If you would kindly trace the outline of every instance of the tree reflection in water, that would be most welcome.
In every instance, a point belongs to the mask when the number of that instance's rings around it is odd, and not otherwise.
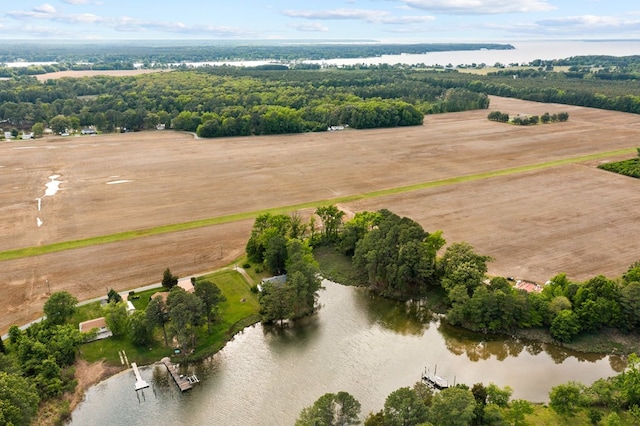
[[[613,370],[620,372],[626,368],[626,362],[623,356],[595,353],[587,353],[571,350],[555,344],[537,342],[503,335],[485,335],[449,325],[446,321],[441,321],[438,325],[438,330],[444,339],[447,349],[457,355],[466,355],[469,360],[475,362],[493,357],[501,361],[510,356],[517,356],[524,350],[535,356],[544,351],[557,364],[561,364],[571,356],[581,362],[595,362],[608,357]]]

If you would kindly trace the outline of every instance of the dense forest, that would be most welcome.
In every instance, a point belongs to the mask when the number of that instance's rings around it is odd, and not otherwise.
[[[67,78],[40,83],[32,76],[0,81],[0,115],[5,131],[14,128],[25,130],[40,122],[39,130],[48,125],[56,134],[91,126],[101,131],[154,129],[160,123],[174,129],[199,133],[203,137],[272,134],[327,130],[331,126],[346,126],[357,128],[395,127],[421,124],[424,114],[482,108],[488,108],[488,97],[483,93],[431,84],[409,77],[412,71],[395,69],[357,70],[269,70],[228,67],[206,67],[200,69],[147,74],[129,77],[101,77]]]

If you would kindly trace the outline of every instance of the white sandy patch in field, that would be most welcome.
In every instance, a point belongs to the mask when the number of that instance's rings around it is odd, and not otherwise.
[[[106,182],[106,184],[110,185],[119,184],[128,183],[133,181],[131,180],[124,179],[122,180],[115,180]]]
[[[62,176],[55,174],[50,176],[49,177],[50,181],[45,184],[46,190],[43,196],[36,199],[38,207],[38,212],[42,211],[42,198],[47,197],[52,197],[58,192],[60,187],[61,181],[57,180]],[[41,227],[44,223],[40,216],[36,218],[37,227]]]

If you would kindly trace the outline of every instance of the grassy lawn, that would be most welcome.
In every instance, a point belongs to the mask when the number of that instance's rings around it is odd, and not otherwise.
[[[211,332],[207,334],[207,325],[203,326],[197,335],[197,349],[188,357],[192,359],[200,359],[210,355],[221,349],[224,345],[233,335],[247,326],[254,324],[260,320],[259,312],[260,308],[256,293],[251,292],[252,285],[248,283],[241,273],[231,270],[224,270],[198,278],[197,280],[207,280],[216,284],[224,295],[227,300],[219,305],[217,319],[211,326]]]
[[[337,282],[343,285],[359,286],[366,285],[367,277],[360,275],[352,265],[351,258],[344,255],[331,246],[322,246],[314,248],[313,253],[314,257],[320,266],[322,276],[332,281]]]
[[[215,273],[197,278],[198,281],[209,280],[217,285],[227,300],[219,305],[217,319],[211,324],[211,334],[207,333],[207,324],[203,325],[197,333],[197,349],[188,356],[190,360],[200,359],[210,355],[221,349],[234,334],[246,327],[259,321],[259,306],[257,295],[251,291],[251,286],[240,272],[230,269],[226,269]],[[118,353],[121,349],[126,352],[129,362],[136,362],[141,365],[149,364],[173,354],[173,347],[165,347],[161,330],[156,329],[153,343],[145,347],[139,347],[132,344],[128,338],[118,336],[85,344],[80,347],[80,355],[89,362],[93,362],[104,359],[109,363],[115,365],[121,365],[120,357]],[[74,324],[104,315],[99,302],[89,304],[79,307],[72,320]],[[159,288],[136,293],[140,298],[131,301],[137,309],[144,311],[151,295],[163,290]],[[262,273],[256,273],[253,267],[254,272],[250,276],[259,280]]]
[[[566,416],[560,415],[548,406],[544,405],[532,404],[534,410],[533,414],[527,415],[525,421],[527,425],[539,426],[579,426],[592,424],[588,416],[587,409],[580,409],[574,416]],[[621,425],[633,425],[638,423],[626,412],[619,411],[617,413],[621,421]],[[612,411],[600,409],[599,411],[602,415],[602,420],[597,424],[606,424],[605,420],[611,413]]]

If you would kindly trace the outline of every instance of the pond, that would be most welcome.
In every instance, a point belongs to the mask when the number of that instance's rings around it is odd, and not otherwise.
[[[548,401],[548,393],[553,386],[573,380],[589,384],[600,378],[614,375],[626,366],[620,357],[568,352],[560,347],[505,338],[488,338],[448,326],[416,304],[399,303],[370,295],[366,290],[323,281],[325,289],[319,293],[321,308],[317,314],[284,328],[255,325],[238,334],[226,347],[208,360],[190,367],[183,372],[196,375],[200,380],[191,391],[181,394],[162,365],[141,368],[141,375],[152,386],[142,391],[134,391],[135,374],[128,370],[93,387],[87,392],[85,400],[73,413],[72,425],[220,424],[231,425],[274,425],[293,424],[301,409],[312,404],[318,397],[328,392],[347,391],[362,403],[362,419],[370,412],[381,410],[387,395],[400,387],[414,385],[426,367],[449,381],[471,385],[478,382],[514,388],[513,397],[537,401]]]

